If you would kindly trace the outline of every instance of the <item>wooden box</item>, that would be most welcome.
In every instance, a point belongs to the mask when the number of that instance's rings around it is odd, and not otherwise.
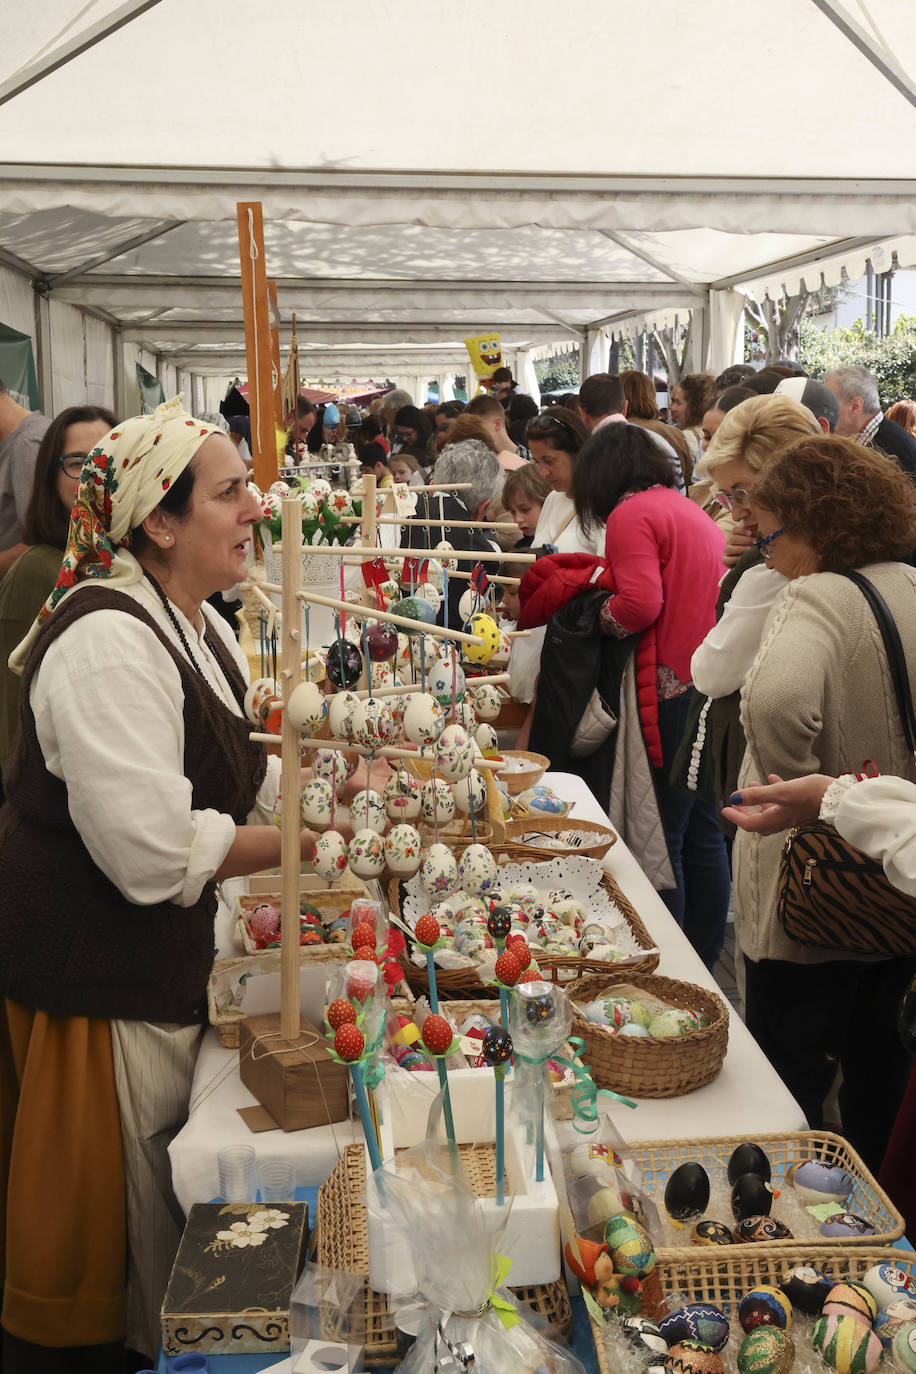
[[[308,1231],[308,1204],[210,1203],[193,1205],[190,1211],[161,1310],[162,1345],[166,1357],[190,1351],[217,1354],[277,1354],[290,1350],[289,1317],[291,1298],[303,1262]]]
[[[272,1013],[244,1019],[241,1023],[239,1044],[240,1074],[243,1083],[282,1130],[290,1131],[342,1121],[348,1117],[348,1070],[330,1057],[325,1035],[303,1018],[298,1039],[291,1041],[280,1037],[280,1014]]]

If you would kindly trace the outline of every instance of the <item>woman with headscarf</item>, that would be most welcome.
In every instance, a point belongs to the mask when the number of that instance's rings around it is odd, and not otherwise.
[[[0,1149],[6,1206],[6,1280],[3,1312],[4,1370],[122,1372],[124,1342],[151,1357],[157,1352],[158,1313],[183,1222],[171,1188],[166,1146],[186,1118],[192,1076],[206,1011],[206,987],[214,953],[215,883],[279,863],[280,835],[269,816],[278,792],[278,762],[251,740],[243,706],[248,668],[228,629],[204,603],[209,593],[245,578],[248,541],[259,513],[242,461],[228,437],[184,413],[179,398],[117,426],[98,441],[83,465],[60,577],[10,666],[22,672],[19,730],[5,770],[7,802],[0,816],[0,1025]]]

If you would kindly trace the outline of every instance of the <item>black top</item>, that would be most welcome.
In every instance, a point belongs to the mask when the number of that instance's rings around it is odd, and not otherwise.
[[[916,442],[902,426],[885,417],[876,430],[872,443],[873,447],[891,457],[916,480]]]

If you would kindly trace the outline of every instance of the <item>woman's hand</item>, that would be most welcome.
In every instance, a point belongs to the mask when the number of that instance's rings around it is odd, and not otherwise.
[[[747,531],[744,527],[736,526],[728,536],[722,558],[723,563],[730,568],[735,566],[746,552],[755,542],[755,534]]]
[[[816,774],[786,782],[774,773],[768,777],[769,786],[752,783],[732,795],[729,805],[723,808],[722,815],[742,830],[763,835],[772,835],[799,825],[810,824],[817,821],[824,794],[834,778]]]

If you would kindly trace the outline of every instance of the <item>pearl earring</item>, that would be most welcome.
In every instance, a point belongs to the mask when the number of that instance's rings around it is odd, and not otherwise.
[[[168,534],[164,536],[164,543],[169,545],[172,541],[172,536]]]

